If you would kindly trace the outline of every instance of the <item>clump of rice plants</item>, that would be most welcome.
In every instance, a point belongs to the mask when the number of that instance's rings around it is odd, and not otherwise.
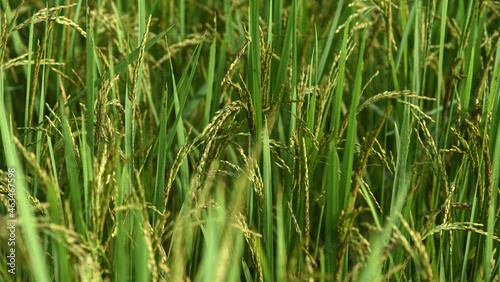
[[[6,281],[374,281],[500,281],[499,196],[500,157],[500,18],[498,1],[297,1],[228,1],[0,1],[0,216],[0,276]]]

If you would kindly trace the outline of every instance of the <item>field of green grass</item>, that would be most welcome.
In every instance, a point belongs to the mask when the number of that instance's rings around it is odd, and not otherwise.
[[[492,281],[500,281],[499,181],[500,171],[500,1],[374,0],[370,1],[290,0],[113,0],[0,1],[0,281]]]

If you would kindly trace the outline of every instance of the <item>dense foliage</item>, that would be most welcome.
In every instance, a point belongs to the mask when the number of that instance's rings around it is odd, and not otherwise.
[[[0,25],[0,181],[1,243],[0,274],[5,280],[208,281],[384,280],[499,281],[499,267],[500,85],[500,3],[496,1],[377,0],[369,1],[290,0],[92,1],[1,1]],[[16,274],[9,273],[9,219],[16,217]]]

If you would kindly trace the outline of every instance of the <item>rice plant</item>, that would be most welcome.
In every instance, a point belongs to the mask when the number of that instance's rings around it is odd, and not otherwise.
[[[500,1],[385,1],[268,0],[117,1],[4,1],[0,3],[0,222],[0,277],[5,281],[413,281],[499,281],[500,151]]]

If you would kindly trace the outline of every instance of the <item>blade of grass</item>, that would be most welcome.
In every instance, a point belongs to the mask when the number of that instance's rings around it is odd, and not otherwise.
[[[46,97],[46,92],[47,88],[49,71],[44,64],[42,66],[42,70],[39,101],[38,110],[38,121],[44,121],[44,113]],[[42,46],[44,59],[47,59],[47,57],[52,55],[52,29],[49,24],[47,19],[45,23],[45,28]],[[37,131],[35,140],[36,144],[36,160],[39,164],[40,158],[42,131]],[[38,176],[35,176],[34,184],[33,189],[33,196],[37,198],[38,190]]]
[[[26,92],[25,115],[24,126],[27,127],[29,126],[29,105],[31,89],[32,79],[31,72],[31,68],[32,64],[28,64],[27,67],[27,73]],[[30,25],[30,33],[28,47],[28,61],[31,62],[32,60],[33,49],[34,33],[34,22],[32,21]],[[25,146],[29,143],[31,142],[29,135],[25,135],[24,142]]]
[[[277,199],[276,203],[277,205],[276,209],[277,221],[277,244],[275,261],[276,263],[276,281],[283,281],[286,274],[285,270],[286,268],[286,244],[284,231],[285,221],[283,210],[283,193],[282,189],[278,189]]]
[[[200,43],[194,51],[194,55],[188,64],[178,84],[178,88],[175,79],[173,66],[171,60],[169,60],[172,73],[172,80],[174,97],[174,101],[176,113],[176,119],[173,126],[176,130],[179,146],[184,145],[185,141],[184,130],[183,125],[180,123],[182,119],[182,115],[188,96],[188,92],[192,82],[202,47],[202,43]],[[186,199],[189,182],[189,168],[186,162],[181,165],[181,182],[182,184],[181,203]],[[169,150],[173,141],[174,134],[170,134],[166,149]],[[190,72],[186,82],[186,77],[188,73],[190,65],[192,70]],[[182,98],[182,102],[178,100]]]
[[[211,114],[212,98],[214,79],[215,70],[216,46],[217,40],[214,38],[210,48],[209,61],[208,71],[207,90],[205,102],[205,106],[204,123],[203,122],[204,127],[206,127],[210,120]]]
[[[491,183],[492,187],[499,187],[500,169],[500,131],[496,125],[500,124],[500,107],[499,103],[500,99],[500,89],[498,81],[500,70],[500,45],[497,48],[497,54],[494,74],[494,84],[492,84],[490,95],[492,96],[489,98],[495,101],[494,107],[490,114],[493,118],[489,139],[495,143],[490,143],[490,153],[492,156],[492,178]],[[490,269],[492,269],[493,246],[494,246],[493,238],[495,231],[495,225],[498,197],[498,193],[495,192],[495,188],[492,189],[494,190],[491,194],[491,204],[488,208],[489,210],[487,222],[487,232],[484,270],[486,275],[485,281],[489,281],[494,275],[494,273],[490,273]],[[496,267],[499,268],[498,264]]]
[[[354,158],[354,149],[356,142],[357,120],[356,113],[361,93],[362,77],[362,73],[364,66],[363,55],[365,50],[366,32],[363,32],[359,54],[358,64],[357,65],[353,91],[348,125],[341,168],[341,174],[339,190],[339,201],[340,209],[350,213],[346,209],[351,189],[352,173]],[[336,266],[340,267],[339,262],[336,262]],[[343,251],[344,250],[339,248],[337,252]],[[344,255],[348,256],[348,250]],[[337,259],[339,259],[339,253],[337,253]],[[338,232],[345,232],[339,229]]]
[[[66,112],[63,110],[61,113],[61,123],[63,136],[64,150],[64,155],[69,184],[69,197],[71,201],[73,212],[75,219],[77,230],[80,234],[85,234],[85,230],[82,213],[82,206],[81,201],[82,195],[80,189],[78,167],[75,150],[73,143],[73,139],[71,130]],[[58,96],[59,105],[64,105],[62,94]]]
[[[296,0],[292,1],[291,11],[288,17],[286,30],[285,37],[283,43],[283,48],[281,54],[276,80],[273,83],[272,93],[276,95],[280,90],[280,89],[285,82],[287,71],[289,64],[290,57],[292,44],[292,39],[295,33],[296,19]]]
[[[329,147],[328,166],[328,173],[326,173],[323,182],[326,187],[322,189],[327,191],[325,200],[326,212],[325,228],[326,264],[326,272],[333,273],[335,262],[335,258],[337,251],[338,233],[336,229],[341,211],[339,188],[339,175],[340,161],[336,149],[336,145],[331,142]],[[332,107],[332,122],[330,126],[333,133],[334,138],[338,135],[340,124],[341,105],[344,88],[344,80],[347,43],[348,33],[350,21],[347,21],[345,25],[344,30],[341,53],[339,61],[341,65],[339,72],[339,77],[337,81],[336,89]]]
[[[167,112],[168,98],[168,89],[166,84],[164,93],[163,95],[161,111],[161,119],[159,127],[158,148],[158,154],[155,185],[154,194],[154,202],[157,208],[162,208],[161,198],[161,192],[165,184],[165,173],[167,157],[167,148],[166,150],[167,142],[167,134],[168,116]],[[155,219],[155,216],[152,218]]]
[[[29,203],[27,191],[29,191],[22,165],[15,146],[12,131],[9,125],[7,113],[4,102],[4,84],[3,80],[4,76],[3,69],[0,67],[0,77],[2,78],[0,82],[0,131],[5,154],[6,163],[10,169],[14,169],[15,177],[15,196],[17,196],[18,201],[17,205],[19,216],[22,220],[22,227],[24,240],[28,251],[32,259],[30,265],[33,275],[38,281],[49,282],[49,277],[45,257],[43,254],[37,229],[35,225],[35,218]]]
[[[266,255],[269,267],[270,272],[270,276],[274,279],[274,255],[273,232],[273,207],[272,205],[273,201],[273,197],[271,165],[271,161],[269,139],[269,133],[268,128],[267,121],[264,122],[263,147],[263,188],[264,206],[263,210],[264,222],[264,240],[266,248]]]
[[[138,35],[139,35],[137,39],[137,48],[141,49],[141,45],[143,40],[147,39],[146,28],[147,23],[146,20],[146,1],[142,0],[138,0],[137,2],[138,8],[138,15],[137,13],[138,21]],[[140,62],[140,65],[138,81],[138,85],[136,85],[137,89],[136,88],[137,102],[140,103],[141,101],[141,83],[143,80],[142,66],[142,62]]]
[[[337,29],[338,23],[342,10],[344,0],[340,0],[338,4],[337,3],[337,8],[335,14],[335,15],[329,29],[328,37],[323,48],[322,54],[319,63],[318,72],[317,74],[319,78],[321,78],[328,59],[330,54],[330,50],[333,44],[333,40],[335,33]],[[348,29],[347,26],[346,29]]]
[[[86,140],[90,150],[89,152],[92,160],[94,155],[94,118],[95,88],[97,85],[95,84],[96,76],[96,67],[94,61],[94,41],[92,24],[90,20],[90,11],[88,6],[87,8],[87,27],[86,34],[87,32],[86,45],[86,78],[87,100],[87,113],[89,122],[87,122],[87,140]]]
[[[86,123],[84,115],[82,111],[81,118],[82,123],[81,130],[81,134],[78,134],[80,140],[81,161],[83,178],[84,198],[84,216],[87,228],[91,227],[91,213],[90,192],[91,181],[93,177],[92,174],[93,174],[91,162],[92,162],[90,149],[86,141]],[[76,129],[79,131],[79,128]]]
[[[224,4],[225,24],[225,32],[224,36],[227,41],[229,45],[229,52],[232,53],[235,48],[235,41],[233,33],[232,22],[232,15],[231,11],[232,9],[232,5],[230,0],[224,0]]]
[[[340,208],[345,210],[351,186],[351,178],[354,159],[354,149],[356,141],[357,122],[356,117],[356,113],[361,93],[362,77],[362,72],[364,65],[363,57],[365,46],[366,34],[364,33],[362,38],[355,78],[354,84],[354,88],[352,96],[350,113],[346,137],[342,162],[341,182],[339,187],[340,193]]]
[[[262,129],[262,100],[261,85],[260,47],[261,49],[260,42],[259,15],[259,0],[250,0],[249,5],[249,33],[251,40],[249,50],[249,66],[251,75],[250,76],[250,89],[255,115],[255,121],[256,139],[259,143]]]
[[[442,86],[441,88],[442,83],[443,71],[444,49],[444,43],[446,32],[446,23],[448,7],[448,0],[444,0],[440,3],[442,4],[441,9],[441,23],[440,30],[439,53],[438,72],[437,83],[436,92],[437,92],[436,96],[436,100],[441,103],[442,90]],[[439,131],[441,130],[440,121],[440,115],[441,117],[440,110],[436,111],[435,122],[436,120],[435,127],[435,140],[436,144],[439,144],[439,138],[440,136]]]

